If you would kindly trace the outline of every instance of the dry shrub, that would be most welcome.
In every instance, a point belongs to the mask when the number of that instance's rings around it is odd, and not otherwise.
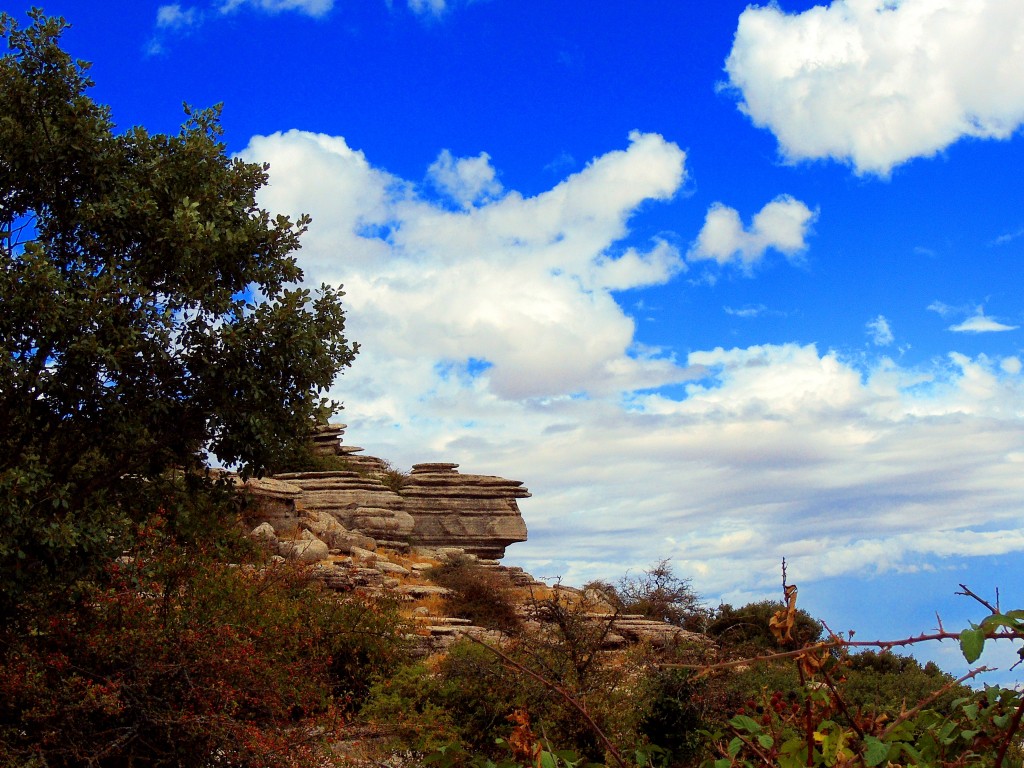
[[[481,567],[468,558],[454,558],[426,573],[436,583],[450,590],[451,594],[446,598],[447,612],[453,616],[468,619],[477,625],[510,633],[517,633],[521,627],[521,620],[518,614],[510,582],[502,575]]]

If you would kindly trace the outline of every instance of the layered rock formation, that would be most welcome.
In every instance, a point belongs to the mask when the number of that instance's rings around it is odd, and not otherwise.
[[[373,538],[381,545],[402,548],[408,546],[413,536],[414,520],[403,508],[404,499],[383,484],[379,478],[353,471],[286,473],[274,476],[275,480],[287,482],[301,490],[297,502],[305,509],[328,514],[349,530],[355,530]]]
[[[501,559],[508,544],[527,540],[527,530],[515,499],[531,496],[520,481],[513,481],[493,476],[459,474],[457,464],[443,463],[414,464],[410,475],[401,488],[405,509],[416,523],[412,534],[417,544],[429,547],[457,547],[482,558]]]
[[[435,550],[452,548],[484,558],[501,559],[508,544],[527,540],[527,531],[516,500],[531,496],[521,482],[493,476],[460,474],[455,463],[417,463],[406,477],[377,457],[359,455],[364,449],[341,444],[346,425],[332,425],[319,428],[313,439],[314,454],[341,457],[345,470],[285,473],[245,484],[252,499],[247,515],[249,524],[268,522],[279,535],[293,539],[301,530],[320,537],[328,519],[335,521],[345,534],[352,532],[372,538],[379,545],[400,551],[412,546]],[[343,541],[345,536],[334,531],[331,535]],[[336,548],[331,541],[324,541],[331,550]]]

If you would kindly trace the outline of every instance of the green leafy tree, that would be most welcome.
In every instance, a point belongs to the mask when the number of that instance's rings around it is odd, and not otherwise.
[[[284,457],[333,406],[322,395],[358,350],[345,339],[341,291],[323,285],[315,294],[295,284],[303,278],[294,256],[309,217],[272,216],[256,204],[256,193],[267,181],[267,167],[229,158],[220,137],[219,108],[186,111],[186,121],[177,135],[151,134],[139,126],[117,134],[108,109],[89,98],[88,63],[74,60],[59,44],[67,23],[34,10],[24,28],[7,14],[0,15],[0,35],[7,46],[0,67],[0,432],[0,608],[8,607],[27,586],[61,577],[68,583],[118,552],[129,522],[164,504],[168,469],[190,477],[203,469],[207,452],[256,475]]]

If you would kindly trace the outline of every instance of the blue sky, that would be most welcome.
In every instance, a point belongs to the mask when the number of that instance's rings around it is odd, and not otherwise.
[[[1024,382],[1022,378],[1024,238],[1024,15],[1020,0],[835,0],[825,7],[789,0],[761,8],[740,3],[400,0],[187,0],[168,4],[110,0],[96,3],[52,2],[45,9],[72,21],[65,45],[94,64],[95,98],[110,105],[118,125],[175,130],[184,100],[199,107],[223,101],[228,150],[271,165],[271,183],[260,200],[273,211],[314,216],[300,260],[309,281],[345,284],[351,334],[364,351],[332,392],[345,403],[349,440],[404,467],[419,461],[458,461],[464,470],[523,479],[535,495],[521,504],[532,538],[509,549],[507,561],[570,583],[617,576],[668,556],[711,603],[777,596],[782,556],[808,610],[861,637],[902,635],[934,628],[936,610],[950,628],[981,614],[954,593],[960,581],[1012,608],[1024,605],[1020,565],[1024,542]],[[960,669],[949,644],[920,653]],[[1012,653],[982,658],[1007,667]]]

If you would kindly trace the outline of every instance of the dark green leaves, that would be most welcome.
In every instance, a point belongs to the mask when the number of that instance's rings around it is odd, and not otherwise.
[[[960,634],[960,646],[963,654],[968,663],[974,663],[981,655],[983,650],[985,639],[985,634],[984,630],[977,628],[964,630]]]
[[[220,108],[186,110],[187,120],[176,135],[151,134],[140,126],[116,135],[108,110],[88,97],[87,65],[73,60],[59,45],[66,23],[34,11],[23,29],[8,15],[0,15],[0,32],[8,51],[0,60],[0,400],[0,489],[0,539],[11,543],[0,552],[0,585],[59,575],[73,580],[78,568],[116,548],[117,534],[147,506],[139,498],[154,492],[154,480],[173,468],[201,472],[208,450],[254,474],[262,472],[306,435],[314,418],[332,409],[323,394],[357,351],[345,338],[340,290],[324,287],[316,294],[293,286],[302,276],[294,256],[309,218],[273,217],[256,205],[256,194],[267,178],[265,167],[229,158],[221,141]]]

